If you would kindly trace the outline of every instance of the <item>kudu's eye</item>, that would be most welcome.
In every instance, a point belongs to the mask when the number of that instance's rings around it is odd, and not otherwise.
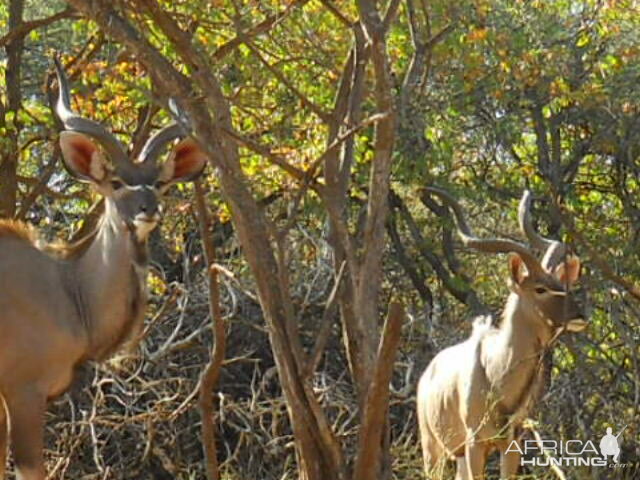
[[[166,184],[166,182],[158,180],[154,183],[154,187],[158,190],[162,189]]]
[[[547,292],[548,290],[546,288],[542,287],[536,287],[535,290],[536,294],[541,295]]]
[[[112,179],[110,183],[113,190],[118,190],[124,186],[124,182],[123,182],[119,179]]]

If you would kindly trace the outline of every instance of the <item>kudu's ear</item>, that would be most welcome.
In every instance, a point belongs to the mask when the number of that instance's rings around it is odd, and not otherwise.
[[[570,286],[575,283],[578,279],[580,275],[581,263],[578,257],[574,256],[570,256],[566,261],[559,264],[555,269],[554,274],[559,281],[564,284],[566,283]]]
[[[514,253],[509,255],[509,269],[512,282],[516,285],[520,285],[528,276],[528,271],[525,264],[521,257],[517,254]]]
[[[197,143],[192,138],[186,138],[175,146],[169,158],[162,167],[159,180],[168,184],[173,183],[191,181],[195,180],[203,171],[207,162],[207,157]]]
[[[63,131],[60,135],[60,144],[65,166],[71,174],[83,181],[90,181],[96,183],[102,182],[105,178],[107,173],[106,162],[104,157],[95,143],[86,135],[79,133],[67,131]]]

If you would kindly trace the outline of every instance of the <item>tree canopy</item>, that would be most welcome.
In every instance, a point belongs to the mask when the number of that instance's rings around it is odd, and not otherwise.
[[[71,80],[75,110],[106,125],[135,153],[155,130],[171,121],[170,99],[185,112],[190,132],[210,157],[210,165],[197,189],[182,185],[172,191],[161,230],[152,236],[151,306],[141,348],[92,371],[93,382],[55,406],[49,445],[53,478],[120,478],[204,478],[196,393],[215,336],[210,334],[206,258],[219,276],[227,349],[215,395],[216,446],[221,478],[384,478],[409,479],[423,475],[413,402],[419,373],[439,350],[466,337],[474,314],[500,311],[507,295],[507,261],[504,255],[482,255],[462,247],[448,210],[423,187],[443,186],[464,205],[476,232],[521,240],[517,224],[518,203],[525,188],[532,191],[536,227],[543,235],[566,242],[583,261],[581,293],[592,321],[586,334],[563,337],[554,354],[551,381],[530,428],[548,439],[593,439],[625,425],[622,457],[637,460],[640,354],[640,12],[636,0],[487,1],[182,0],[56,1],[9,0],[0,6],[0,215],[37,225],[47,239],[78,238],[91,229],[102,210],[98,195],[63,172],[57,138],[61,125],[50,110],[55,97],[52,57],[58,54]],[[552,470],[529,468],[521,478],[557,478]],[[567,478],[593,478],[587,468],[576,468]],[[212,213],[212,226],[197,223],[204,209]]]

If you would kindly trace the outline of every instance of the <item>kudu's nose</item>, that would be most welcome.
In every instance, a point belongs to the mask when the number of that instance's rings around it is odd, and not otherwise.
[[[140,205],[140,213],[150,219],[158,220],[161,216],[161,208],[157,205]]]
[[[152,206],[146,204],[142,204],[140,207],[140,213],[144,214],[149,217],[153,216],[155,212],[155,208]]]
[[[573,310],[570,314],[569,318],[566,324],[567,330],[571,332],[578,332],[584,330],[588,325],[588,317],[585,312],[582,305],[579,303],[573,303]]]
[[[161,206],[155,198],[145,198],[140,202],[139,207],[138,214],[147,217],[148,219],[152,219],[156,220],[160,218],[161,214]]]

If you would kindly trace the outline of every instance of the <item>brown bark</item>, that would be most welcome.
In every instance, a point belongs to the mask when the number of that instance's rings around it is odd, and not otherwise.
[[[463,278],[462,274],[450,266],[448,268],[433,250],[428,247],[428,243],[423,236],[420,228],[407,207],[402,200],[395,192],[391,191],[390,200],[394,213],[403,222],[416,249],[427,262],[447,290],[454,298],[470,307],[474,313],[488,313],[488,308],[479,298],[477,294],[470,284],[460,286],[455,280],[454,276],[459,275]],[[434,213],[447,219],[449,214],[446,210],[422,195],[421,199]],[[452,236],[448,235],[443,238],[443,251],[452,250],[452,245],[444,242],[452,242]]]
[[[246,41],[256,37],[267,32],[278,23],[282,22],[284,18],[297,9],[303,7],[310,0],[295,0],[287,5],[282,12],[269,16],[255,26],[242,31],[238,31],[236,36],[218,48],[212,56],[214,60],[219,61]]]
[[[5,83],[7,90],[7,96],[6,105],[1,106],[0,117],[0,126],[6,129],[0,161],[0,217],[12,218],[15,214],[17,197],[17,170],[19,151],[18,141],[20,130],[20,125],[17,114],[21,106],[22,99],[21,84],[21,70],[22,54],[24,46],[23,35],[15,34],[6,43],[7,65],[5,73]],[[20,31],[23,24],[24,0],[11,0],[9,6],[9,35],[13,32]]]
[[[352,480],[365,480],[380,478],[379,473],[383,454],[384,434],[387,427],[387,413],[389,402],[389,385],[393,371],[395,356],[400,339],[403,320],[405,315],[403,304],[396,302],[391,302],[388,314],[383,330],[372,376],[372,380],[367,392],[362,422],[359,434],[357,456]]]
[[[215,250],[210,233],[211,221],[204,197],[204,192],[200,182],[196,182],[195,187],[199,229],[205,255],[205,260],[209,274],[209,309],[212,323],[213,337],[213,343],[208,364],[202,374],[200,382],[199,401],[202,425],[202,440],[205,459],[205,464],[208,480],[216,480],[220,479],[216,448],[216,429],[214,421],[214,407],[212,395],[219,378],[226,350],[226,333],[220,305],[220,294],[217,271],[215,267]]]
[[[373,160],[370,171],[370,180],[362,240],[356,254],[356,242],[346,226],[349,197],[349,182],[354,153],[353,142],[346,142],[342,150],[325,158],[324,172],[327,185],[324,201],[328,211],[331,230],[329,240],[334,249],[334,268],[336,272],[347,262],[346,279],[340,290],[341,317],[350,369],[361,407],[362,433],[357,455],[361,462],[356,466],[355,479],[370,474],[369,478],[383,478],[389,474],[388,450],[382,446],[386,421],[386,411],[375,410],[367,411],[378,336],[378,310],[385,236],[385,226],[388,213],[387,197],[389,191],[392,157],[395,141],[396,117],[390,72],[386,50],[385,32],[399,2],[391,2],[384,21],[372,2],[357,2],[361,21],[353,24],[354,44],[344,69],[334,105],[333,121],[330,125],[329,143],[339,134],[340,130],[359,121],[365,96],[364,84],[368,62],[373,62],[375,100],[378,112],[383,118],[376,123]],[[348,19],[329,3],[331,12],[347,25]],[[367,445],[368,440],[377,444],[376,457],[371,457]],[[380,436],[370,437],[372,425],[380,428]],[[368,460],[370,468],[359,471]],[[378,458],[378,462],[371,462],[371,458]],[[388,389],[388,384],[380,389]]]
[[[388,221],[387,229],[388,235],[393,246],[394,252],[398,262],[402,267],[422,300],[427,306],[429,313],[433,308],[433,296],[426,284],[426,278],[416,267],[415,262],[407,253],[404,245],[399,233],[395,216],[391,214]]]
[[[72,17],[75,11],[71,8],[66,8],[66,9],[48,17],[21,23],[14,28],[11,28],[9,32],[0,38],[0,47],[4,47],[17,40],[18,39],[22,39],[32,31],[38,28],[49,25],[59,20]]]
[[[233,128],[228,101],[223,95],[210,58],[203,54],[190,33],[181,29],[175,19],[154,0],[140,2],[144,11],[172,44],[181,61],[189,67],[190,76],[179,73],[164,56],[107,0],[69,0],[75,7],[98,23],[106,33],[126,47],[148,71],[160,98],[175,97],[189,116],[193,134],[217,169],[224,198],[231,207],[236,232],[254,276],[294,434],[301,478],[313,480],[346,478],[346,468],[339,443],[308,381],[308,376],[322,348],[321,341],[310,360],[303,351],[288,287],[286,238],[277,233],[257,204],[240,166],[237,142],[240,137]],[[328,148],[323,160],[327,187],[319,190],[330,216],[332,244],[336,251],[336,273],[344,267],[340,300],[347,346],[354,379],[363,406],[375,368],[378,339],[378,299],[381,280],[390,173],[395,136],[395,113],[384,31],[395,14],[399,2],[392,2],[384,21],[371,2],[359,2],[362,20],[354,24],[354,46],[344,71],[333,113],[316,112],[329,126]],[[375,99],[377,107],[375,146],[362,247],[360,253],[355,250],[355,242],[347,227],[346,210],[350,175],[354,154],[354,140],[348,132],[360,124],[367,64],[372,59],[374,68]],[[386,409],[367,412],[367,430],[380,437],[378,453],[386,434]],[[266,63],[267,67],[285,86],[296,88]],[[389,387],[382,382],[376,385],[374,393]],[[389,464],[385,453],[380,465]]]
[[[386,51],[385,26],[374,2],[361,0],[357,2],[361,20],[370,43],[371,57],[374,69],[375,86],[374,91],[376,104],[378,111],[387,115],[376,125],[374,145],[374,155],[371,168],[367,209],[367,216],[364,230],[362,256],[355,295],[355,305],[358,336],[365,368],[359,381],[363,392],[368,388],[374,360],[377,341],[378,307],[379,303],[378,299],[382,273],[382,264],[385,241],[385,226],[388,213],[388,199],[392,160],[395,138],[395,124],[396,118],[390,70]]]
[[[325,158],[323,167],[326,184],[325,194],[323,200],[327,210],[330,228],[329,241],[334,251],[334,271],[336,276],[346,261],[345,278],[338,292],[345,348],[353,381],[359,394],[363,395],[364,389],[358,380],[364,377],[366,365],[362,356],[359,338],[363,337],[358,332],[354,298],[359,265],[355,252],[355,246],[347,226],[347,216],[349,177],[354,159],[354,140],[349,137],[341,149],[331,151]],[[364,95],[364,83],[369,55],[365,42],[364,34],[360,25],[355,25],[353,29],[354,35],[354,43],[342,73],[339,87],[334,102],[333,118],[329,125],[328,145],[332,144],[340,135],[343,129],[357,124],[360,120]]]
[[[98,23],[105,32],[128,48],[145,67],[162,95],[179,99],[191,120],[195,137],[218,170],[220,177],[223,194],[232,209],[234,225],[248,262],[254,275],[262,307],[268,326],[275,359],[287,404],[294,434],[302,478],[312,480],[331,478],[344,479],[344,464],[338,443],[310,385],[304,382],[305,365],[300,365],[298,358],[302,358],[302,349],[299,338],[292,338],[286,326],[291,311],[289,293],[283,289],[278,280],[279,266],[275,258],[265,217],[247,186],[245,177],[240,167],[237,146],[218,127],[233,132],[228,104],[213,73],[205,58],[194,48],[188,35],[180,30],[172,19],[153,2],[145,1],[145,6],[159,26],[173,43],[182,61],[195,67],[193,77],[182,75],[122,16],[113,8],[112,3],[104,0],[85,1],[70,0],[75,7]]]
[[[31,190],[27,194],[23,196],[19,210],[15,213],[15,217],[20,220],[24,220],[29,210],[35,203],[38,197],[46,191],[48,182],[56,171],[61,154],[60,146],[56,145],[55,150],[49,161],[44,167],[41,175]]]

